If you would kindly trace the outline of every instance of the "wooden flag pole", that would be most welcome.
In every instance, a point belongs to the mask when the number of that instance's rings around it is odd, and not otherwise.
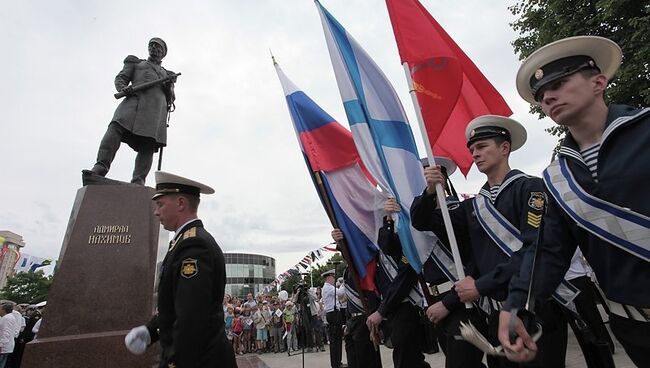
[[[360,280],[349,252],[346,240],[344,239],[336,243],[348,265],[353,278],[353,281],[357,290],[362,298],[363,306],[366,311],[368,311],[367,300],[363,298]],[[333,208],[324,186],[320,172],[315,172],[314,174],[318,190],[323,202],[329,219],[333,227],[339,229],[338,223],[334,214]]]

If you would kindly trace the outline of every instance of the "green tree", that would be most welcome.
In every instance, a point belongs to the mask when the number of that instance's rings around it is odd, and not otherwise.
[[[336,273],[337,277],[341,277],[346,266],[346,263],[341,254],[337,252],[329,259],[327,264],[311,268],[311,278],[310,275],[301,275],[296,272],[286,279],[281,285],[281,289],[286,291],[291,295],[294,286],[301,282],[303,276],[304,276],[304,281],[309,287],[311,284],[312,279],[314,287],[323,286],[324,280],[321,274],[326,271],[336,267]],[[339,264],[333,264],[336,262],[342,262]],[[305,270],[306,273],[309,270]]]
[[[47,300],[48,293],[53,280],[53,276],[45,276],[42,270],[34,272],[20,272],[7,279],[7,283],[0,293],[0,298],[4,299],[11,300],[17,303],[28,303],[32,304]]]
[[[285,280],[281,285],[281,290],[283,290],[287,291],[290,296],[292,295],[294,287],[301,282],[301,275],[297,274],[293,274],[286,279]]]
[[[518,18],[510,25],[520,35],[512,44],[520,60],[523,60],[540,47],[548,43],[567,37],[581,35],[594,35],[608,38],[619,44],[624,56],[621,67],[610,83],[605,95],[606,101],[635,106],[650,106],[650,0],[520,0],[517,4],[508,8]],[[564,136],[565,129],[559,125],[546,130],[553,135]],[[537,113],[541,119],[544,115],[539,107],[531,106],[531,113]]]

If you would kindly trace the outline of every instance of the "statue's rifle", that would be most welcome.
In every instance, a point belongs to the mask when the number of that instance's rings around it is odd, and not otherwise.
[[[165,77],[151,81],[131,86],[125,88],[121,91],[113,95],[117,99],[130,95],[136,92],[150,88],[157,85],[165,83],[171,81],[175,81],[176,78],[182,74],[180,73],[170,73]]]

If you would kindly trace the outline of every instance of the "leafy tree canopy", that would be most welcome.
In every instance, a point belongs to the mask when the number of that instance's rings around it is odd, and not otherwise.
[[[313,279],[313,287],[323,286],[324,280],[321,274],[328,270],[336,268],[336,272],[337,278],[343,276],[343,271],[346,267],[346,263],[340,253],[335,253],[330,259],[327,264],[315,267],[311,271],[311,275],[304,275],[304,282],[310,287]],[[287,291],[290,295],[293,291],[293,287],[299,283],[302,278],[300,274],[294,273],[281,284],[281,289]],[[342,262],[337,265],[336,262]],[[307,273],[309,270],[305,270]]]
[[[24,303],[34,304],[46,300],[48,295],[49,289],[52,283],[53,276],[45,276],[42,270],[34,272],[20,272],[7,279],[7,283],[0,293],[0,298],[10,300],[19,304]]]

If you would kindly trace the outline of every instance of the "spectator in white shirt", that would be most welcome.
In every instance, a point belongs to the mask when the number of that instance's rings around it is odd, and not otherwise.
[[[12,313],[13,309],[13,305],[9,303],[3,303],[0,308],[0,368],[5,368],[5,367],[9,354],[13,352],[15,344],[15,334],[16,326],[18,323]]]

